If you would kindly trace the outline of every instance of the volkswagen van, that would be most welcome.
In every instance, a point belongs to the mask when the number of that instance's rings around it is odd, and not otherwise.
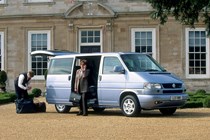
[[[46,101],[50,104],[54,104],[57,112],[62,113],[69,112],[72,107],[75,107],[75,104],[69,101],[70,95],[73,91],[76,70],[79,69],[79,61],[85,58],[88,62],[88,67],[91,71],[89,80],[90,86],[88,94],[88,108],[98,112],[104,111],[107,108],[120,108],[123,114],[129,117],[138,116],[142,110],[151,110],[158,109],[163,115],[171,115],[175,113],[177,109],[185,104],[188,98],[183,81],[173,74],[168,72],[155,61],[150,55],[138,53],[113,52],[111,53],[71,53],[50,58],[48,73],[46,83]],[[32,54],[36,56],[36,53]]]

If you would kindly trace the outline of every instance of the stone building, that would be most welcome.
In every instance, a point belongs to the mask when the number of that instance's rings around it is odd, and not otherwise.
[[[165,68],[169,71],[176,74],[185,81],[188,90],[204,89],[210,91],[209,40],[205,35],[205,25],[201,23],[196,25],[196,29],[191,29],[187,26],[183,25],[171,18],[168,21],[165,25],[160,25],[159,22],[150,18],[150,13],[152,9],[149,4],[141,0],[0,0],[0,44],[1,56],[0,61],[1,70],[5,70],[8,75],[7,89],[14,90],[13,81],[20,72],[31,70],[35,71],[36,75],[33,81],[33,87],[44,89],[45,82],[44,77],[44,73],[47,68],[47,58],[31,57],[30,52],[36,50],[56,49],[74,51],[83,53],[86,52],[130,52],[128,51],[146,53],[151,55]]]

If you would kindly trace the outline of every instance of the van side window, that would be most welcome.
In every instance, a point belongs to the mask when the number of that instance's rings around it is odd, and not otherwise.
[[[114,74],[114,72],[113,71],[116,66],[122,66],[122,65],[118,58],[116,57],[105,57],[104,60],[103,65],[103,69],[102,73],[105,74]]]
[[[54,59],[51,61],[49,69],[48,74],[71,74],[73,59],[71,58],[65,58],[61,59]]]

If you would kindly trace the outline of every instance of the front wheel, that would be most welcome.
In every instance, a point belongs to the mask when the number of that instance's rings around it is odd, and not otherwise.
[[[60,104],[55,104],[55,108],[58,113],[68,113],[70,111],[71,107],[71,106],[64,105]]]
[[[137,99],[135,99],[137,98],[131,95],[127,95],[129,96],[126,96],[122,99],[121,104],[121,109],[124,115],[128,117],[134,117],[138,115],[141,111],[141,108],[139,103]]]
[[[158,110],[164,115],[168,115],[166,116],[173,115],[175,113],[177,108],[163,108]]]

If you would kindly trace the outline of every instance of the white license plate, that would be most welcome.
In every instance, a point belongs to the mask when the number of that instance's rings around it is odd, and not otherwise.
[[[182,100],[182,96],[171,96],[171,100]]]

